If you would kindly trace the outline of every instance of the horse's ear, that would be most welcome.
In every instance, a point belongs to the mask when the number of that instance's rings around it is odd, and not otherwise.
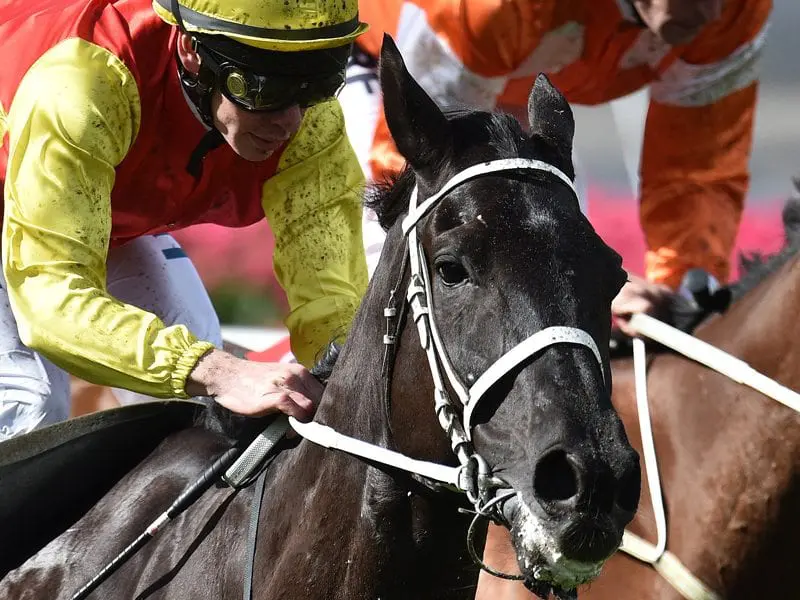
[[[528,115],[532,135],[537,135],[552,145],[566,162],[571,165],[572,148],[575,124],[571,108],[564,97],[550,82],[546,75],[538,74],[528,100]]]
[[[445,156],[450,146],[450,125],[441,110],[409,73],[398,49],[393,40],[388,34],[384,34],[380,63],[380,78],[387,124],[398,149],[411,166],[417,171],[427,168],[435,167]]]

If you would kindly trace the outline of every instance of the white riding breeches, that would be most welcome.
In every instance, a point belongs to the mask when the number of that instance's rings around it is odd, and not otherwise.
[[[155,314],[167,325],[184,324],[197,337],[221,347],[222,343],[219,320],[199,276],[192,263],[172,236],[164,234],[155,236],[145,236],[109,251],[107,265],[107,289],[111,296]],[[0,272],[0,440],[67,419],[70,412],[70,384],[68,375],[45,358],[23,345],[19,338],[18,328],[9,304],[5,283]],[[122,404],[149,400],[153,398],[125,390],[115,389],[114,393]]]
[[[346,84],[338,98],[342,106],[348,136],[364,172],[368,183],[373,181],[368,162],[373,143],[377,120],[380,113],[381,94],[377,70],[374,65],[365,65],[357,59],[348,64],[346,75]],[[374,211],[364,208],[362,222],[363,238],[369,276],[371,277],[378,262],[386,235],[378,222]],[[575,154],[572,155],[576,173],[575,185],[581,210],[586,214],[588,210],[588,192],[584,175]],[[515,115],[527,131],[527,115],[504,107],[500,108]]]

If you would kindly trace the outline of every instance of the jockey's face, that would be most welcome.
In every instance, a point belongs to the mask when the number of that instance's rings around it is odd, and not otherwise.
[[[278,147],[289,139],[299,129],[305,110],[296,105],[273,111],[248,111],[238,106],[218,91],[213,93],[211,105],[214,124],[234,151],[244,159],[255,162],[267,159]],[[182,32],[178,39],[178,55],[184,66],[191,73],[198,73],[200,68],[200,57],[193,48],[191,38]]]
[[[305,110],[293,105],[281,110],[265,112],[249,112],[236,105],[219,92],[215,92],[212,98],[212,110],[215,126],[234,151],[243,158],[250,161],[261,161],[266,159],[295,133],[299,129]]]

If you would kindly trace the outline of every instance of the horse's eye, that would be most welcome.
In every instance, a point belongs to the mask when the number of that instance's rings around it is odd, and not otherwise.
[[[453,287],[466,282],[470,278],[464,267],[458,262],[449,260],[439,262],[436,266],[436,270],[444,285],[449,287]]]

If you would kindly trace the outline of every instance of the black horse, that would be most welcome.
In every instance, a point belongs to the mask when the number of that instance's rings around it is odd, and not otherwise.
[[[526,134],[511,116],[461,110],[446,117],[409,75],[394,44],[386,38],[380,72],[389,128],[410,167],[394,186],[375,197],[374,206],[389,232],[381,260],[331,377],[315,419],[343,433],[424,460],[457,466],[452,447],[484,457],[496,489],[479,488],[480,496],[509,498],[495,504],[494,517],[511,528],[521,569],[529,585],[542,596],[574,597],[573,589],[595,577],[605,560],[615,551],[638,505],[639,461],[611,404],[608,356],[611,301],[625,280],[620,257],[604,244],[581,213],[569,180],[573,177],[571,150],[574,125],[569,105],[542,75],[538,78],[528,101],[532,131]],[[470,518],[456,509],[468,505],[463,494],[430,485],[420,478],[294,438],[268,466],[253,564],[253,599],[472,598],[478,572],[465,543]],[[230,446],[229,438],[206,427],[191,427],[168,434],[156,449],[123,477],[91,509],[6,575],[0,583],[1,598],[68,598],[145,528],[211,461]],[[236,491],[222,485],[212,488],[98,589],[96,598],[238,599],[242,597],[253,486]],[[434,380],[450,368],[443,387],[454,398],[456,382],[472,387],[498,358],[540,330],[555,331],[554,325],[573,333],[534,346],[491,379],[479,404],[436,406],[452,434],[444,433],[434,408]],[[420,345],[420,334],[431,338],[432,331],[413,326],[433,314],[441,348],[431,363]],[[456,185],[450,180],[468,168],[514,158],[521,160]],[[410,269],[408,230],[420,237],[422,276]],[[427,211],[402,225],[412,193]],[[389,346],[384,343],[387,321],[383,308],[395,300],[399,314],[389,313]],[[409,282],[417,308],[412,316],[403,301]],[[445,186],[449,189],[437,203],[422,204]],[[431,279],[421,302],[414,285]],[[452,440],[463,421],[466,440]]]

